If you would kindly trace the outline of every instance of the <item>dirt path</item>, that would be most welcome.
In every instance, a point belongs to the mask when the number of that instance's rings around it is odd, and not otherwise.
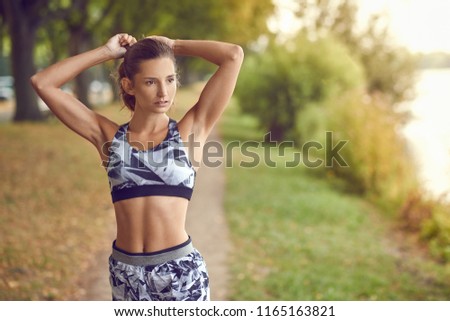
[[[228,294],[229,274],[227,260],[231,250],[231,244],[229,238],[228,231],[223,208],[223,198],[225,190],[225,178],[224,167],[212,168],[203,165],[198,172],[197,177],[194,195],[189,208],[186,228],[193,240],[194,245],[202,254],[206,262],[210,278],[212,300],[226,300]],[[216,133],[212,133],[210,140],[218,141],[218,137]]]
[[[227,300],[229,274],[227,262],[227,257],[231,249],[223,208],[223,201],[225,178],[223,167],[213,168],[202,166],[198,172],[194,193],[189,206],[186,228],[193,240],[193,244],[202,254],[205,259],[210,277],[211,291],[211,300]],[[107,264],[112,240],[114,239],[115,225],[111,218],[111,225],[107,227],[109,237],[104,240],[102,246],[102,251],[96,254],[92,267],[89,273],[89,278],[81,291],[80,300],[95,301],[111,300],[111,293],[108,279],[109,273]],[[209,140],[218,140],[218,135],[214,131]],[[112,212],[111,217],[115,217]]]

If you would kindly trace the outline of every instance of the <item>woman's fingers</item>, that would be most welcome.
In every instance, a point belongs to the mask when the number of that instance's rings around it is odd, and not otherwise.
[[[119,42],[120,46],[124,47],[126,46],[130,46],[137,42],[137,40],[132,36],[128,34],[119,34]]]
[[[112,55],[112,57],[116,59],[119,58],[123,57],[126,51],[127,47],[132,45],[137,42],[135,38],[132,36],[126,33],[119,33],[110,38],[106,44],[106,46],[110,51]]]
[[[137,42],[136,38],[132,37],[131,42],[130,40],[130,45],[132,45]]]

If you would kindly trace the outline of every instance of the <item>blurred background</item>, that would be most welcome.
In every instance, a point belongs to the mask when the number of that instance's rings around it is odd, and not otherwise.
[[[96,261],[92,255],[110,232],[111,206],[106,181],[95,151],[61,125],[32,90],[29,79],[36,71],[62,59],[102,45],[114,34],[125,31],[139,38],[156,34],[178,39],[212,39],[237,43],[245,49],[246,57],[234,97],[219,126],[223,142],[252,140],[261,141],[267,132],[275,142],[292,142],[294,147],[282,150],[272,149],[278,166],[270,168],[262,164],[250,169],[238,165],[244,156],[233,154],[233,166],[226,169],[225,212],[235,250],[229,261],[231,275],[229,300],[450,300],[450,130],[447,121],[450,117],[450,37],[449,2],[437,0],[245,0],[178,0],[117,1],[109,0],[0,0],[0,163],[2,182],[0,189],[0,300],[65,300],[81,298],[83,277]],[[63,88],[77,97],[88,106],[118,122],[125,121],[130,115],[120,107],[114,75],[118,61],[111,61],[86,71]],[[201,87],[215,69],[196,58],[179,57],[178,64],[182,85],[176,105],[188,107],[194,102]],[[314,157],[324,162],[319,167],[298,166],[289,169],[285,161],[310,141],[336,146],[341,141],[347,142],[339,152],[349,166],[342,166],[333,161],[325,148],[315,150]],[[256,176],[262,183],[247,188]],[[264,147],[254,149],[263,159]],[[333,141],[327,140],[326,132],[333,132]]]

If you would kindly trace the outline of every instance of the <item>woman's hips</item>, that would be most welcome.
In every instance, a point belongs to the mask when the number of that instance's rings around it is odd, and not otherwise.
[[[188,240],[176,246],[160,251],[148,253],[127,253],[116,246],[114,241],[112,253],[109,259],[110,277],[110,281],[112,289],[113,300],[148,300],[152,301],[169,300],[177,301],[188,300],[199,300],[204,301],[209,300],[209,279],[208,274],[204,260],[200,253],[195,249],[190,238]]]
[[[112,248],[112,252],[111,257],[116,260],[130,265],[138,265],[136,266],[148,265],[155,266],[171,260],[181,258],[191,253],[194,249],[191,238],[189,236],[188,240],[176,246],[165,249],[160,251],[145,253],[130,253],[116,246],[116,241],[113,242]]]

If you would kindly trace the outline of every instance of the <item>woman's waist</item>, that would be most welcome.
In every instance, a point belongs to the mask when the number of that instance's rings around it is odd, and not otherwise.
[[[130,253],[147,253],[156,252],[167,249],[182,243],[188,239],[188,235],[184,228],[176,229],[173,228],[169,230],[150,230],[142,233],[142,230],[137,231],[127,230],[126,231],[118,227],[115,243],[118,248]]]
[[[134,265],[157,265],[173,260],[183,257],[194,251],[194,248],[192,244],[191,238],[188,236],[184,241],[173,246],[167,247],[163,249],[155,251],[137,252],[131,252],[124,249],[117,244],[117,240],[113,241],[112,258],[124,263]]]

